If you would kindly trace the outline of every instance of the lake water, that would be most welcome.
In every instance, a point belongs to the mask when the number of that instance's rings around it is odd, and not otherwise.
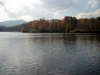
[[[11,32],[0,32],[0,75],[100,75],[100,34],[91,34],[87,33],[83,34],[76,34],[58,33],[29,33]]]

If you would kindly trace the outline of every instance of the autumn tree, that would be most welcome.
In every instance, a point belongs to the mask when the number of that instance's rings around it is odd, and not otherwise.
[[[73,28],[72,27],[71,23],[67,23],[69,24],[66,24],[65,32],[71,32],[69,31]]]

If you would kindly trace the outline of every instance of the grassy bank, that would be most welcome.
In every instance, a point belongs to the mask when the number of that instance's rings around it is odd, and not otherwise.
[[[68,33],[100,33],[100,31],[88,30],[75,29],[76,30],[72,30]]]

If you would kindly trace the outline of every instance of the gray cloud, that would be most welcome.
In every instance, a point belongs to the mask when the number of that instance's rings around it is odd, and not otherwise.
[[[100,0],[89,0],[87,3],[86,7],[90,7],[95,8],[96,7],[100,7]]]
[[[34,2],[32,4],[31,0],[29,0],[30,2],[29,7],[27,4],[23,4],[26,2],[20,3],[21,2],[26,0],[14,0],[17,2],[15,2],[12,0],[12,2],[9,1],[11,0],[8,0],[7,6],[6,4],[4,10],[6,12],[10,18],[18,18],[22,16],[27,16],[25,15],[31,16],[35,19],[38,19],[44,17],[49,18],[53,18],[56,12],[57,13],[58,13],[64,10],[66,10],[71,7],[75,4],[77,0],[38,0],[39,2],[42,2],[39,4],[38,2]],[[19,6],[18,8],[16,7]],[[37,0],[33,0],[36,1]]]
[[[2,1],[0,1],[0,5],[3,6],[5,3]]]
[[[44,8],[46,8],[48,10],[57,11],[61,10],[65,10],[73,6],[76,2],[76,0],[42,0]]]

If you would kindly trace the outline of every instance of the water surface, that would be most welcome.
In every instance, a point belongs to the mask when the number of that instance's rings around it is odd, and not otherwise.
[[[76,34],[58,33],[28,33],[4,32],[0,32],[0,75],[100,75],[100,34],[91,34],[87,33],[83,34]]]

